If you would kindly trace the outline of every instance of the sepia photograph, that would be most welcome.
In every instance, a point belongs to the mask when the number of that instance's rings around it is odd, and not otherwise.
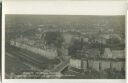
[[[43,15],[21,14],[6,14],[5,17],[5,79],[125,79],[125,57],[126,59],[125,52],[125,15]]]

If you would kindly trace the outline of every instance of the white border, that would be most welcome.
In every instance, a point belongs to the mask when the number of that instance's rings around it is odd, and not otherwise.
[[[121,15],[127,12],[126,11],[127,6],[126,5],[126,1],[6,1],[4,2],[5,12],[7,14],[38,14],[45,15],[43,14],[56,15],[56,14],[63,15]]]
[[[41,80],[35,79],[36,80],[33,79],[29,80],[31,79],[25,80],[26,79],[20,80],[22,79],[14,80],[10,79],[12,80],[5,80],[1,83],[126,83],[126,80],[122,80],[118,79],[119,80],[108,79],[110,80],[104,79],[99,79],[101,80],[97,79],[45,79]]]
[[[112,82],[119,83],[125,83],[126,81],[127,80],[122,80],[120,79],[116,80],[112,79],[107,80],[103,79],[99,80],[100,79],[69,79],[50,79],[34,79],[30,80],[22,79],[23,80],[19,79],[11,80],[4,79],[5,75],[5,41],[5,14],[31,14],[52,15],[86,15],[126,15],[126,11],[127,7],[126,8],[126,3],[122,1],[103,1],[98,2],[94,1],[93,2],[85,1],[81,2],[77,1],[69,2],[71,1],[53,1],[55,2],[49,1],[44,1],[39,3],[35,1],[33,2],[25,1],[19,2],[21,1],[16,2],[10,1],[5,1],[3,4],[3,8],[2,25],[2,82],[5,83],[36,83],[34,82],[43,83],[63,83],[86,83],[114,83]],[[43,9],[41,10],[43,11],[39,11],[39,10]],[[37,11],[38,10],[38,13]]]

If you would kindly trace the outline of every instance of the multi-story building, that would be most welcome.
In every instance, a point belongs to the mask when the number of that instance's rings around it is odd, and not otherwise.
[[[40,55],[48,58],[49,59],[53,59],[58,56],[57,53],[57,52],[56,48],[52,47],[46,47],[48,46],[42,47],[40,43],[40,45],[36,45],[36,41],[27,39],[28,38],[21,38],[23,39],[18,38],[15,40],[10,40],[10,45],[20,48],[27,50]]]
[[[112,50],[109,48],[105,48],[104,55],[103,57],[105,58],[109,58],[118,59],[116,58],[120,59],[124,59],[125,57],[125,56],[124,52],[125,54],[124,50]]]
[[[88,57],[79,56],[82,58],[76,58],[78,57],[72,58],[70,60],[70,66],[74,68],[79,69],[87,70],[91,69],[95,71],[104,71],[108,69],[115,69],[117,71],[124,71],[125,69],[125,57],[124,50],[110,50],[110,48],[105,48],[104,53],[101,57],[99,56],[100,57],[95,57],[97,56],[96,53],[99,54],[97,50],[97,52],[95,51],[96,52],[91,51],[87,51],[90,52],[85,54],[89,54]],[[93,54],[94,53],[96,54]]]

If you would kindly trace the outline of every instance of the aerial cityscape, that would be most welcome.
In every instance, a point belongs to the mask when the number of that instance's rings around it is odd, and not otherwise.
[[[5,33],[5,78],[8,79],[125,79],[125,16],[122,15],[112,16],[78,15],[17,15],[13,14],[11,15],[7,14],[5,17]]]

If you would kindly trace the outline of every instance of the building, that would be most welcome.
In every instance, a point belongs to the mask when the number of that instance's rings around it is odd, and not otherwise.
[[[35,44],[37,43],[33,41],[35,40],[31,40],[24,38],[26,39],[21,38],[23,39],[10,40],[10,45],[20,48],[27,50],[40,55],[45,57],[49,59],[53,59],[57,57],[58,55],[56,48],[51,48],[53,47],[49,48],[45,47],[46,48],[41,48],[43,47]]]
[[[112,50],[112,56],[115,60],[117,58],[124,59],[125,57],[125,51],[123,50]]]
[[[110,48],[105,48],[103,57],[106,58],[112,58],[112,56],[113,56],[111,51]]]
[[[110,69],[111,67],[111,61],[102,61],[101,64],[101,70],[103,70],[103,71],[107,69]]]
[[[81,60],[79,59],[70,59],[70,66],[78,69],[81,69]]]
[[[83,60],[79,59],[70,59],[70,67],[71,67],[78,69],[89,70],[100,72],[100,71],[104,71],[108,69],[113,70],[113,69],[120,72],[121,71],[125,71],[125,61],[116,61],[108,59],[102,59],[98,60],[94,59],[87,59]]]
[[[124,50],[112,50],[109,48],[105,48],[103,57],[106,58],[118,59],[116,58],[124,59],[125,58],[125,54]]]

